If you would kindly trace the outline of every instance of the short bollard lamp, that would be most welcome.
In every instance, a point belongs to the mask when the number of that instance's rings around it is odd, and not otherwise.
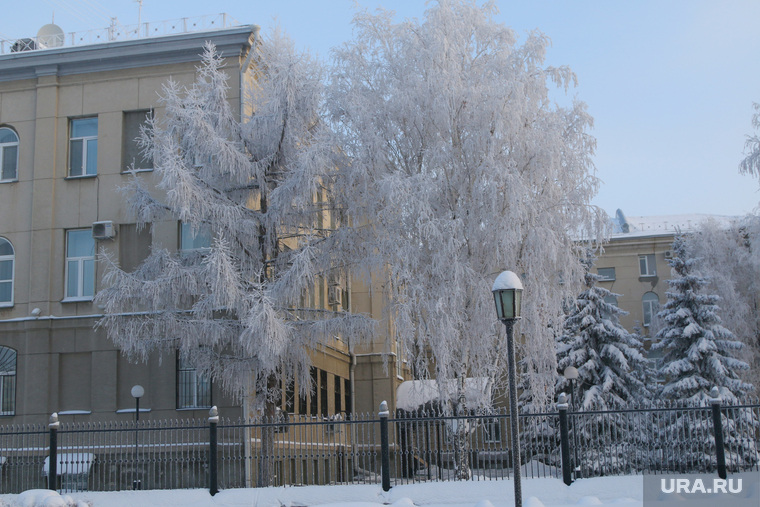
[[[498,317],[506,327],[507,343],[510,420],[512,445],[512,463],[513,467],[515,506],[522,506],[521,485],[519,426],[518,421],[519,413],[517,403],[515,351],[513,336],[514,321],[521,317],[521,303],[523,286],[518,276],[510,271],[504,271],[496,279],[492,288]]]

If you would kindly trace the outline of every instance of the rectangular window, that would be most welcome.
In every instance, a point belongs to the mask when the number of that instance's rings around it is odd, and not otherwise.
[[[285,392],[285,396],[284,411],[289,414],[294,413],[295,409],[295,388],[294,380],[291,379],[286,386]]]
[[[0,415],[15,415],[16,361],[17,354],[15,350],[7,347],[0,347]]]
[[[310,415],[315,416],[318,414],[318,376],[316,368],[312,367],[310,370],[311,383],[313,388],[310,395]]]
[[[134,272],[149,255],[152,239],[151,228],[147,226],[140,228],[135,224],[121,224],[119,227],[119,261],[121,269],[127,272]]]
[[[92,236],[91,229],[67,230],[66,241],[65,291],[65,300],[90,300],[94,297],[95,281],[95,242]]]
[[[11,181],[16,181],[18,174],[17,168],[18,166],[18,153],[19,139],[15,131],[8,128],[4,127],[0,129],[0,182]]]
[[[299,394],[299,398],[298,413],[301,415],[306,415],[307,413],[308,408],[307,397]]]
[[[343,382],[344,384],[344,389],[343,393],[344,397],[344,409],[346,413],[348,418],[352,412],[353,409],[351,403],[351,389],[350,380],[346,378]]]
[[[486,419],[483,423],[483,427],[484,443],[501,443],[501,428],[500,419],[495,418],[493,419]]]
[[[341,378],[335,374],[334,379],[334,409],[335,413],[339,413],[342,411],[341,406],[342,399],[341,398]]]
[[[647,254],[645,255],[639,255],[640,277],[649,277],[656,276],[655,254]]]
[[[197,250],[202,250],[210,248],[211,244],[211,233],[209,228],[202,226],[195,230],[190,224],[184,223],[180,223],[180,250],[184,252],[191,252]]]
[[[327,380],[328,376],[326,371],[322,370],[320,372],[320,394],[321,414],[324,418],[328,416],[328,391]]]
[[[138,171],[153,170],[153,163],[152,159],[145,157],[139,144],[140,133],[140,129],[150,117],[152,113],[150,110],[123,112],[122,167],[122,171],[136,170]]]
[[[97,175],[97,149],[98,117],[90,117],[92,118],[71,119],[70,124],[69,163],[69,177],[75,177]]]
[[[178,354],[177,361],[177,409],[198,408],[206,408],[211,407],[211,381],[199,373],[181,354]]]
[[[646,292],[642,298],[643,324],[645,327],[649,327],[659,311],[659,296],[653,292]]]
[[[607,268],[598,268],[598,273],[601,281],[614,281],[616,278],[615,267],[609,267]]]

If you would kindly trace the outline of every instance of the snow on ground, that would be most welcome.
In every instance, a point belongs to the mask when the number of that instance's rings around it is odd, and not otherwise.
[[[379,485],[320,486],[225,490],[212,497],[207,490],[164,490],[72,493],[68,495],[81,506],[85,501],[94,507],[294,507],[310,506],[331,507],[381,507],[385,505],[396,507],[514,507],[513,481],[509,480],[493,481],[443,482],[395,486],[386,494]],[[579,480],[567,487],[560,479],[540,478],[522,480],[523,507],[559,507],[601,505],[612,505],[616,507],[643,506],[643,480],[641,476],[622,476]],[[0,507],[45,507],[77,505],[76,503],[20,503],[21,495],[0,495]]]

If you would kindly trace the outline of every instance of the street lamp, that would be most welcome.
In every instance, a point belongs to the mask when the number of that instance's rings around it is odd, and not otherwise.
[[[575,399],[574,382],[579,376],[578,370],[573,366],[569,366],[564,369],[563,376],[570,382],[571,398],[571,407],[574,414],[575,412]],[[573,431],[574,463],[575,479],[579,479],[579,470],[580,468],[578,458],[578,447],[576,426],[577,420],[577,416],[574,415],[573,422]]]
[[[135,399],[136,406],[135,413],[135,478],[133,480],[133,490],[137,490],[141,489],[141,481],[137,478],[137,464],[139,447],[138,446],[138,430],[137,426],[139,421],[139,405],[140,399],[145,393],[144,388],[140,385],[134,385],[131,390],[131,394]]]
[[[135,399],[136,405],[135,416],[135,420],[139,422],[139,406],[140,398],[144,396],[145,392],[143,387],[140,385],[134,385],[131,390],[131,394]]]
[[[570,382],[571,398],[571,407],[574,413],[575,411],[575,403],[574,380],[578,378],[579,374],[577,369],[573,366],[569,366],[563,371],[563,376]]]
[[[512,462],[514,477],[514,493],[516,506],[522,506],[521,491],[520,448],[518,422],[519,413],[517,403],[515,353],[513,339],[513,328],[515,320],[521,318],[521,299],[523,287],[519,277],[511,271],[504,271],[496,279],[493,285],[492,291],[495,301],[497,316],[504,324],[506,328],[507,340],[508,370],[510,415],[512,450]]]

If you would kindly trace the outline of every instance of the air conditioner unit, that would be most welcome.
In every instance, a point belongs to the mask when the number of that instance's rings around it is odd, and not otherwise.
[[[328,304],[332,306],[333,305],[342,305],[342,292],[341,287],[337,286],[329,286],[328,289]]]
[[[92,225],[92,238],[99,240],[111,239],[115,237],[116,231],[112,221],[103,221],[99,222],[94,222]]]
[[[667,252],[666,250],[664,254],[666,259],[671,259],[673,256],[672,251],[668,250]]]

